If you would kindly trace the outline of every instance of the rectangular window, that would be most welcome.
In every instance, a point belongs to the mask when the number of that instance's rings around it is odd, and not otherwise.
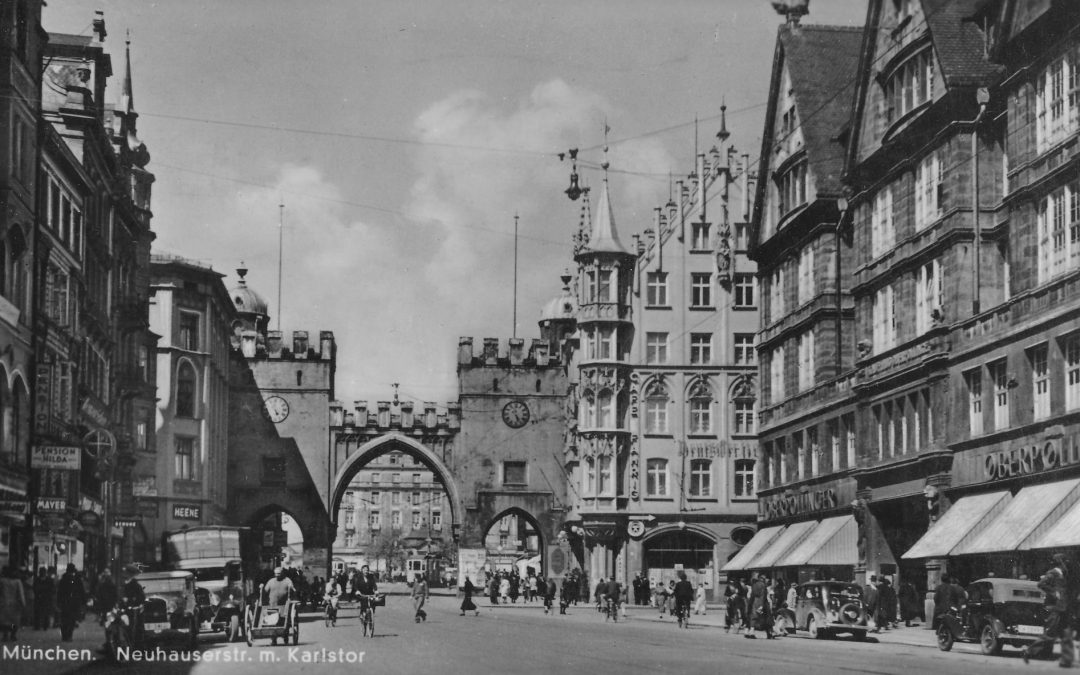
[[[915,319],[916,335],[921,336],[934,327],[941,317],[944,289],[940,262],[936,259],[918,267],[916,285],[916,308]]]
[[[691,222],[692,250],[699,251],[708,251],[710,248],[710,224],[706,222]]]
[[[417,473],[413,473],[412,476],[412,482],[415,484],[419,484],[421,481],[421,474]]]
[[[401,482],[401,474],[396,472],[391,474],[391,479],[392,483],[397,484]]]
[[[743,309],[756,307],[755,294],[756,281],[753,274],[740,274],[734,274],[734,307]]]
[[[1066,410],[1070,411],[1080,408],[1080,336],[1072,336],[1064,342],[1063,354],[1065,363],[1065,395]]]
[[[598,466],[597,481],[597,496],[613,496],[615,492],[615,485],[612,472],[612,457],[608,455],[599,457],[597,461]]]
[[[754,434],[756,432],[755,425],[755,418],[752,399],[737,399],[734,401],[733,422],[733,433],[740,435]]]
[[[712,334],[708,333],[692,333],[690,337],[690,363],[694,365],[707,365],[712,363]]]
[[[394,510],[396,511],[392,511],[391,518],[391,527],[394,529],[400,529],[402,525],[402,515],[400,511]]]
[[[527,485],[526,468],[526,461],[503,461],[503,485]]]
[[[748,223],[740,223],[735,223],[734,230],[734,246],[736,251],[744,251],[748,249],[749,245],[749,227]]]
[[[660,434],[664,434],[668,432],[667,417],[667,410],[668,402],[666,397],[651,397],[645,399],[645,421],[646,433]]]
[[[646,281],[647,301],[648,306],[664,307],[669,306],[668,297],[667,272],[648,272]]]
[[[806,161],[801,161],[779,176],[777,188],[779,215],[782,219],[790,211],[806,203],[807,195],[807,165]]]
[[[785,314],[784,277],[784,270],[781,262],[776,268],[771,277],[769,289],[770,293],[770,300],[769,315],[770,321],[775,322],[782,318]]]
[[[941,202],[941,197],[943,190],[943,154],[940,149],[931,153],[922,160],[916,168],[915,181],[915,210],[914,227],[917,232],[927,227],[938,219],[942,213]]]
[[[801,335],[799,339],[799,390],[804,391],[813,387],[815,380],[815,349],[814,330],[809,330]]]
[[[809,427],[806,431],[810,468],[810,475],[813,477],[820,475],[821,469],[820,461],[821,453],[818,436],[818,431],[816,427]]]
[[[788,470],[789,464],[786,446],[786,440],[784,437],[776,438],[776,455],[778,462],[778,467],[777,471],[779,479],[779,485],[788,482],[789,476]]]
[[[412,526],[413,530],[422,528],[423,522],[423,517],[421,511],[414,511],[412,514]]]
[[[437,531],[442,529],[442,522],[441,511],[433,510],[431,513],[431,528]]]
[[[734,363],[741,365],[751,365],[755,363],[754,334],[734,334],[733,340],[734,346]]]
[[[891,250],[894,244],[894,229],[892,216],[893,204],[892,186],[888,186],[879,191],[873,198],[871,221],[871,247],[872,257],[876,258]]]
[[[615,351],[615,327],[601,326],[597,332],[598,339],[597,342],[597,351],[596,358],[610,360],[616,358]]]
[[[370,529],[375,530],[381,529],[381,515],[379,511],[371,511],[368,516],[368,522]]]
[[[827,422],[827,428],[830,456],[829,471],[837,471],[843,468],[842,464],[842,441],[839,429],[839,423],[836,418]]]
[[[711,486],[712,469],[710,460],[698,459],[690,461],[690,497],[712,497]]]
[[[964,374],[968,395],[969,434],[973,437],[983,434],[983,411],[982,388],[982,378],[980,369],[974,369]]]
[[[796,464],[796,479],[801,480],[807,476],[807,451],[805,443],[804,435],[802,431],[798,431],[792,435]]]
[[[393,491],[391,494],[391,505],[399,505],[401,502],[401,493],[397,491]]]
[[[1037,211],[1038,249],[1038,278],[1040,285],[1058,276],[1080,268],[1080,180],[1059,188],[1041,200]]]
[[[846,466],[850,468],[855,466],[857,458],[855,422],[853,415],[847,414],[842,417],[843,426],[845,437]]]
[[[200,316],[196,313],[180,311],[179,318],[178,347],[189,351],[199,351],[199,322]]]
[[[1036,138],[1037,152],[1043,153],[1077,130],[1078,96],[1077,88],[1079,83],[1077,54],[1074,50],[1047,66],[1036,78]]]
[[[380,501],[381,494],[377,491],[370,492],[370,502],[376,505],[378,505]]]
[[[374,472],[370,474],[370,479],[371,483],[377,484],[381,482],[381,474],[378,472]]]
[[[665,364],[668,360],[668,333],[664,332],[648,332],[646,335],[646,364]]]
[[[713,431],[711,423],[712,400],[701,398],[695,398],[690,400],[690,433],[698,435],[709,434]]]
[[[734,464],[734,476],[735,482],[733,496],[736,498],[750,498],[754,496],[754,470],[755,460],[743,459],[741,460],[736,460]]]
[[[896,327],[893,300],[894,295],[892,285],[888,285],[875,292],[873,297],[872,312],[873,327],[872,341],[875,354],[879,354],[892,348],[896,343]]]
[[[804,247],[800,253],[798,261],[798,303],[801,305],[807,303],[814,297],[815,293],[814,256],[814,249],[812,243]]]
[[[1028,349],[1028,356],[1032,375],[1033,397],[1033,420],[1039,420],[1049,418],[1051,405],[1050,400],[1048,356],[1048,346],[1044,344]]]
[[[668,477],[667,460],[663,459],[647,459],[646,482],[646,495],[652,497],[668,497]]]
[[[711,274],[707,273],[691,273],[691,307],[712,307],[711,284]]]
[[[994,388],[994,430],[1001,430],[1009,427],[1009,397],[1008,393],[1009,381],[1005,359],[988,365],[988,373]]]
[[[411,495],[411,504],[415,506],[420,504],[421,500],[421,492],[413,492]]]
[[[148,450],[148,438],[147,433],[148,425],[146,420],[138,420],[135,425],[135,446],[137,450]]]
[[[608,269],[601,269],[598,273],[598,279],[599,279],[597,300],[600,302],[614,302],[614,288],[613,286],[614,270]]]
[[[196,476],[195,469],[195,447],[196,439],[189,437],[180,437],[178,436],[174,438],[175,455],[174,478],[181,480],[195,480]]]
[[[784,346],[780,345],[773,350],[770,361],[770,375],[771,393],[770,402],[774,404],[778,403],[785,398],[785,369],[784,358],[785,360]]]

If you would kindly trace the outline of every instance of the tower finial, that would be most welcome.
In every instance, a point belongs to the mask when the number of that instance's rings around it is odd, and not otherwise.
[[[721,112],[721,118],[720,129],[716,135],[722,145],[731,135],[726,126],[726,97],[722,99],[722,104],[720,108]]]
[[[608,158],[609,147],[608,142],[608,135],[611,129],[607,122],[607,118],[605,116],[603,127],[604,144],[603,147],[604,158],[601,164],[601,168],[605,171],[604,180],[607,181],[607,172],[610,165]]]

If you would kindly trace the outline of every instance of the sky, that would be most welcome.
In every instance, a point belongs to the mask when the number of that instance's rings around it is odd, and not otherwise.
[[[459,336],[486,337],[537,337],[540,308],[560,292],[560,274],[572,264],[572,241],[581,206],[564,195],[571,167],[557,153],[580,147],[582,181],[599,188],[606,122],[612,208],[623,243],[651,225],[652,209],[668,200],[669,174],[682,178],[693,169],[696,125],[701,150],[711,147],[724,103],[733,145],[757,160],[777,28],[783,21],[767,0],[366,0],[217,0],[51,0],[42,15],[49,32],[89,34],[95,10],[104,10],[115,75],[106,97],[115,104],[124,71],[124,37],[129,35],[139,135],[152,155],[154,252],[178,255],[213,266],[233,288],[241,261],[249,268],[248,283],[270,303],[271,329],[333,331],[338,344],[337,399],[346,402],[388,400],[399,382],[401,398],[444,404],[457,399],[456,355]],[[804,23],[862,25],[865,0],[814,0]],[[518,215],[518,320],[514,323],[514,215]],[[278,304],[279,221],[284,224],[280,312]]]

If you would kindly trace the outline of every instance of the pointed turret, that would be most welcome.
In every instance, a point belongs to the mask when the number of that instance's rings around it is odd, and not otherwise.
[[[589,241],[588,249],[593,252],[629,253],[618,238],[618,234],[611,207],[608,181],[605,175],[600,197],[597,204],[596,215]]]
[[[132,71],[130,53],[130,35],[125,41],[125,75],[123,81],[119,108],[123,114],[133,117],[137,117],[134,108],[132,80]]]

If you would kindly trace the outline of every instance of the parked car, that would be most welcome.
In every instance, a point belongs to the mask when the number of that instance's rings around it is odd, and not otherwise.
[[[239,561],[235,561],[224,567],[212,567],[190,568],[196,577],[196,615],[198,619],[199,629],[202,633],[224,633],[226,639],[231,642],[243,639],[242,627],[245,604],[245,595]]]
[[[869,626],[860,588],[855,583],[836,581],[811,581],[799,585],[795,606],[780,609],[776,612],[775,627],[793,635],[798,630],[808,631],[812,637],[822,639],[843,633],[850,634],[860,640],[865,639]]]
[[[1046,617],[1043,593],[1034,581],[1005,578],[985,578],[974,582],[967,587],[967,602],[956,614],[948,613],[938,617],[937,642],[941,651],[950,651],[955,641],[978,642],[984,655],[995,655],[1001,652],[1003,645],[1022,648],[1030,644],[1043,633],[1043,627]]]
[[[136,578],[143,588],[145,596],[141,621],[141,634],[138,641],[142,647],[163,643],[179,643],[194,649],[198,643],[198,621],[196,615],[196,585],[194,573],[185,571],[165,571],[138,574]]]

